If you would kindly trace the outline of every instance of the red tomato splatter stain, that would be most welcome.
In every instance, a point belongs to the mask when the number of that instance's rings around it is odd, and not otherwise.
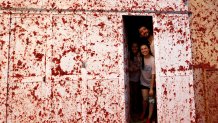
[[[178,72],[179,71],[186,71],[186,68],[183,66],[179,66]]]
[[[164,90],[164,95],[167,96],[167,91],[165,87]]]
[[[100,26],[102,28],[104,28],[105,24],[105,23],[102,22],[97,25]]]
[[[184,40],[179,40],[178,39],[177,44],[184,44]]]
[[[3,44],[4,46],[5,42],[6,41],[0,40],[1,46],[0,44],[1,47],[0,48],[3,49]],[[0,34],[0,36],[1,36],[1,35]]]
[[[170,71],[172,73],[176,72],[175,71],[175,68],[172,68],[167,71]]]
[[[54,8],[55,7],[55,3],[54,2],[51,4],[52,8]]]
[[[39,22],[37,21],[34,23],[39,26]]]
[[[19,59],[17,65],[20,66],[22,65],[22,63]]]
[[[102,36],[103,36],[103,33],[99,32],[99,35]]]
[[[34,52],[33,53],[37,61],[42,61],[42,59],[44,55],[45,54],[39,53],[38,54],[34,48]]]
[[[61,108],[60,110],[59,108],[58,115],[61,117],[65,116],[64,115]]]
[[[33,116],[29,116],[29,117],[30,120],[34,120],[36,118]]]
[[[167,71],[167,69],[161,68],[161,70],[165,75]]]
[[[65,86],[65,83],[67,82],[63,81],[59,81],[59,83],[61,86]]]
[[[62,18],[62,21],[64,24],[68,22],[64,19],[66,18]]]
[[[5,8],[11,8],[11,4],[8,0],[6,4],[4,0],[1,5],[0,3],[0,7],[1,6]]]
[[[37,34],[37,32],[35,31],[33,31],[34,36],[38,35]]]
[[[19,86],[15,85],[17,86],[13,86],[9,89],[15,90],[19,88]]]
[[[14,77],[17,78],[22,78],[24,76],[20,74],[15,74]]]
[[[154,29],[154,32],[158,33],[162,30],[160,28],[159,30],[156,26]]]
[[[67,75],[72,73],[74,71],[69,72],[65,71],[62,70],[60,66],[60,59],[56,58],[55,59],[54,57],[52,61],[57,65],[51,69],[52,73],[52,75],[56,76],[60,75],[59,76],[63,75]],[[79,71],[78,70],[78,72],[79,72]]]

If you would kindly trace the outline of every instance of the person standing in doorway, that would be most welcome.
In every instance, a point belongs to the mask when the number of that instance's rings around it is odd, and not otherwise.
[[[142,44],[144,43],[148,43],[150,46],[151,52],[154,57],[155,57],[154,43],[154,39],[153,34],[150,29],[146,26],[142,25],[144,26],[140,26],[140,28],[138,30],[140,39],[140,43]],[[156,121],[157,123],[157,106],[155,101],[154,112],[153,117],[152,115],[152,119]],[[154,86],[156,88],[156,77],[155,75]],[[155,88],[155,93],[154,91],[155,96],[156,97],[156,90]],[[155,97],[155,100],[156,100],[156,99]]]
[[[147,107],[149,106],[149,113],[147,118],[146,123],[150,123],[150,120],[152,116],[154,108],[155,98],[154,90],[155,72],[155,64],[154,57],[153,57],[151,52],[150,45],[148,43],[144,43],[140,45],[141,57],[141,73],[140,78],[141,90],[143,98],[143,109],[142,113],[140,117],[141,120],[144,120]]]
[[[140,92],[139,89],[140,91],[140,81],[139,83],[140,75],[140,56],[139,47],[137,43],[135,42],[134,41],[131,45],[131,47],[129,55],[129,77],[130,93],[130,105],[131,119],[134,121],[138,120],[137,119],[137,114],[139,109],[138,108],[138,104]]]

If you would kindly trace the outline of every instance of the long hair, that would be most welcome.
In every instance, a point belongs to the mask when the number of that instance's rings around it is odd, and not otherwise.
[[[144,62],[144,57],[141,52],[141,47],[142,45],[146,45],[149,50],[149,55],[153,56],[151,50],[149,43],[147,43],[143,42],[140,46],[140,54],[142,63],[140,64],[143,66],[141,66],[143,70],[145,65]]]

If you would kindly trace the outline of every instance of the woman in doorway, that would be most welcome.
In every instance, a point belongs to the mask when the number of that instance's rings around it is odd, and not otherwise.
[[[131,118],[134,122],[135,121],[137,120],[138,106],[139,105],[138,102],[140,93],[139,89],[140,91],[140,85],[139,81],[140,77],[140,56],[139,47],[137,43],[135,42],[134,41],[131,45],[130,53],[129,58],[129,76],[130,92],[130,106]]]
[[[154,89],[155,71],[155,66],[154,57],[153,57],[151,52],[150,45],[148,43],[144,43],[140,45],[141,55],[141,77],[140,75],[141,90],[143,98],[143,110],[141,116],[140,115],[141,120],[144,120],[147,107],[149,104],[149,113],[147,118],[146,123],[150,123],[150,120],[153,113],[154,107],[155,98],[154,93]]]

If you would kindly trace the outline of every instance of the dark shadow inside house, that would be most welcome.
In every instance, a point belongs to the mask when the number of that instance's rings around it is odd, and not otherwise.
[[[129,91],[128,90],[129,102],[129,123],[157,123],[156,89],[155,74],[154,50],[153,29],[153,25],[152,16],[135,16],[123,15],[124,33],[124,37],[126,41],[126,44],[128,48],[128,72],[127,74],[129,78],[127,83]]]

